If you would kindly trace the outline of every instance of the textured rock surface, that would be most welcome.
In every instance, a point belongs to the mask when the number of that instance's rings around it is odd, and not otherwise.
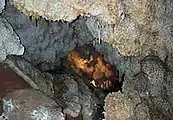
[[[132,92],[122,94],[120,93],[112,93],[108,94],[106,98],[105,99],[105,107],[104,107],[106,111],[105,115],[105,119],[108,120],[135,120],[139,119],[140,120],[150,120],[149,110],[144,102],[141,101],[139,95],[138,96],[137,92],[134,92],[130,91]]]
[[[145,58],[142,62],[142,70],[146,75],[147,73],[148,83],[149,81],[148,86],[148,90],[150,91],[148,91],[151,96],[160,96],[162,93],[164,88],[163,87],[165,86],[163,86],[165,82],[165,79],[164,79],[166,71],[165,72],[164,66],[162,62],[158,57],[153,56],[149,56]]]
[[[8,21],[13,27],[20,38],[21,39],[21,43],[26,47],[24,57],[28,60],[34,64],[37,64],[43,62],[54,63],[58,62],[56,63],[58,64],[60,58],[64,57],[67,53],[75,47],[75,45],[74,36],[77,36],[77,42],[84,43],[86,42],[81,41],[85,39],[80,40],[78,36],[83,37],[83,34],[81,35],[76,32],[76,35],[74,34],[74,30],[71,24],[60,22],[48,22],[43,19],[37,20],[39,21],[32,20],[27,16],[21,13],[15,9],[10,5],[8,1],[7,2],[7,6],[5,10],[4,12],[3,10],[2,16],[8,20]],[[85,38],[90,38],[90,42],[93,38],[90,34],[85,36],[87,37]],[[84,27],[79,26],[78,30],[85,29]],[[75,30],[78,27],[76,26]],[[88,32],[83,32],[86,33]]]
[[[89,29],[92,33],[99,41],[103,41],[107,42],[119,51],[120,54],[124,56],[133,56],[144,55],[152,53],[160,57],[165,57],[165,55],[166,47],[171,48],[172,44],[171,25],[172,21],[172,3],[170,0],[166,0],[166,3],[162,0],[156,1],[152,1],[144,0],[146,1],[137,0],[133,1],[125,0],[122,2],[125,10],[125,17],[119,22],[113,26],[108,24],[109,23],[104,21],[97,19],[99,18],[94,18],[90,17],[88,21],[86,23]],[[170,9],[165,9],[165,8],[169,8]],[[168,16],[171,16],[171,17],[168,18]]]
[[[76,76],[68,74],[57,75],[53,76],[47,73],[42,73],[37,69],[34,67],[27,61],[19,57],[10,57],[4,62],[6,63],[18,74],[28,83],[34,88],[40,90],[53,99],[62,107],[63,107],[63,113],[67,114],[73,117],[78,117],[81,113],[84,119],[92,120],[92,119],[95,115],[97,108],[96,104],[98,103],[99,104],[98,100],[96,97],[85,84],[82,78],[76,75]],[[25,114],[23,117],[26,116]]]
[[[47,97],[43,94],[41,92],[30,89],[26,89],[28,90],[18,90],[8,94],[3,98],[3,105],[4,115],[10,120],[49,120],[65,120],[63,113],[61,112],[61,108],[52,100]]]
[[[19,57],[10,57],[5,61],[4,62],[6,63],[19,75],[33,88],[36,89],[38,89],[43,92],[50,97],[53,96],[53,84],[52,82],[53,78],[50,74],[46,73],[45,74],[40,72],[40,71],[33,66],[27,61],[26,60]]]
[[[64,74],[59,75],[61,76],[57,76],[57,83],[54,84],[55,92],[55,98],[56,98],[58,102],[59,100],[61,105],[62,104],[64,109],[63,112],[71,116],[76,117],[82,113],[83,117],[83,119],[92,120],[96,112],[97,107],[96,105],[98,102],[97,98],[95,97],[89,89],[85,84],[84,85],[83,79],[76,75]]]
[[[140,61],[138,59],[132,58],[133,59],[129,58],[121,58],[119,64],[118,65],[118,69],[124,73],[126,74],[126,76],[130,77],[131,75],[131,77],[136,74],[140,72],[141,70]]]
[[[112,41],[111,39],[107,39],[109,43],[112,42],[113,42],[113,47],[118,49],[118,51],[122,54],[120,55],[127,56],[134,56],[138,55],[141,51],[144,44],[146,44],[146,43],[148,39],[149,41],[148,36],[145,32],[139,30],[138,25],[136,23],[129,19],[126,19],[121,22],[121,23],[114,27],[114,32],[111,37],[112,37]]]
[[[89,17],[86,21],[85,23],[87,26],[89,30],[95,38],[93,41],[95,43],[103,43],[102,40],[109,39],[107,38],[111,35],[110,34],[112,31],[113,30],[112,25],[110,25],[102,20],[98,19],[100,18],[94,17]]]
[[[153,114],[151,114],[152,118],[165,119],[171,119],[173,118],[172,113],[173,113],[172,104],[172,96],[170,96],[170,93],[172,93],[172,89],[170,89],[172,85],[172,84],[169,83],[171,82],[173,78],[170,78],[172,74],[172,72],[167,70],[168,66],[161,61],[158,57],[154,56],[149,56],[145,58],[142,63],[142,70],[147,76],[148,81],[145,94],[146,93],[147,93],[146,96],[148,96],[149,106],[150,110],[153,111]]]
[[[173,51],[170,51],[170,52],[166,61],[165,62],[167,63],[169,70],[170,68],[173,72]]]
[[[16,73],[9,67],[7,66],[9,65],[4,64],[0,64],[0,84],[1,82],[0,87],[0,102],[5,94],[9,92],[15,90],[27,88],[31,88],[31,86],[29,86],[29,84],[20,76]],[[1,110],[0,112],[1,114]]]
[[[100,42],[102,40],[108,43],[118,50],[121,55],[126,56],[137,56],[137,55],[149,53],[154,51],[158,56],[164,56],[164,50],[166,47],[170,48],[172,43],[171,29],[172,17],[172,4],[171,0],[166,0],[166,3],[162,0],[157,1],[153,1],[144,0],[146,1],[137,0],[133,1],[125,0],[124,1],[120,0],[96,1],[92,0],[86,1],[72,0],[68,1],[64,0],[51,2],[52,1],[45,0],[40,4],[33,0],[29,1],[21,0],[23,1],[16,0],[12,0],[13,5],[23,12],[28,15],[36,16],[43,16],[43,18],[54,20],[61,20],[59,19],[70,21],[74,20],[77,16],[82,14],[87,15],[98,16],[96,17],[90,17],[86,22],[87,25],[92,34],[96,37],[96,41],[93,42]],[[55,54],[54,47],[50,51]],[[114,25],[109,25],[110,23],[114,23]],[[163,53],[158,51],[163,50]],[[164,9],[168,7],[170,9]],[[62,14],[66,13],[66,15]],[[141,51],[146,50],[143,52]]]
[[[1,0],[0,3],[0,14],[2,11],[5,7],[5,0]]]
[[[0,62],[1,62],[5,60],[7,55],[11,54],[14,55],[23,55],[24,51],[24,47],[20,44],[20,42],[19,38],[13,30],[11,26],[5,19],[1,18],[0,19],[0,29],[1,27],[0,34]]]
[[[116,117],[120,120],[126,119],[130,120],[134,120],[138,119],[143,120],[168,120],[173,119],[172,113],[173,115],[172,102],[172,98],[173,100],[172,93],[173,93],[172,88],[173,72],[169,69],[167,65],[161,61],[159,57],[155,56],[147,56],[140,62],[141,67],[140,71],[136,72],[132,72],[131,75],[127,75],[125,76],[125,80],[123,86],[123,93],[116,93],[108,94],[108,95],[105,100],[105,107],[106,115],[105,113],[106,120],[112,120]]]
[[[76,76],[68,74],[65,74],[53,76],[47,73],[42,73],[37,69],[34,67],[27,61],[19,57],[10,57],[4,62],[6,63],[18,74],[28,83],[34,88],[40,90],[53,99],[63,107],[63,112],[73,117],[77,117],[78,115],[82,114],[84,119],[92,120],[92,119],[95,115],[97,108],[96,104],[98,103],[99,104],[98,100],[96,97],[85,84],[82,78],[76,75]]]
[[[142,70],[147,74],[148,80],[148,88],[149,100],[150,106],[149,106],[152,111],[154,111],[152,115],[153,118],[157,116],[158,118],[167,119],[172,119],[173,117],[173,110],[171,106],[172,106],[172,101],[171,103],[172,97],[170,97],[170,93],[172,93],[172,91],[169,87],[173,85],[169,83],[171,82],[173,78],[170,79],[169,77],[170,77],[172,73],[168,71],[166,72],[167,65],[166,67],[161,60],[157,57],[150,57],[152,56],[145,58],[142,64]]]
[[[77,0],[58,0],[54,1],[46,0],[42,1],[42,3],[32,0],[28,1],[24,0],[12,0],[12,4],[18,9],[28,15],[37,18],[41,16],[44,18],[46,18],[48,20],[54,20],[52,21],[63,19],[61,20],[70,21],[70,22],[77,18],[77,16],[86,14],[90,14],[94,16],[98,16],[108,22],[112,23],[116,23],[121,17],[121,13],[124,11],[123,6],[121,0],[115,1],[117,0],[100,1],[102,0],[83,0],[85,1]]]
[[[53,66],[54,68],[53,64],[59,64],[60,58],[61,58],[67,55],[70,50],[74,49],[76,45],[75,46],[76,42],[80,46],[87,43],[93,43],[97,50],[102,53],[106,54],[105,56],[105,60],[113,64],[117,64],[119,60],[119,57],[116,49],[115,49],[108,44],[106,43],[98,44],[98,40],[96,40],[93,36],[86,23],[92,23],[92,18],[91,19],[81,17],[73,23],[53,22],[46,22],[45,20],[41,19],[37,21],[37,26],[35,20],[30,20],[28,16],[26,16],[15,9],[10,5],[8,1],[7,2],[7,6],[5,10],[4,12],[3,10],[2,16],[7,19],[10,24],[12,25],[16,32],[19,36],[21,40],[21,43],[26,47],[25,51],[24,58],[34,64],[44,63],[43,66],[47,63]],[[107,32],[102,36],[107,36]]]
[[[14,9],[7,0],[7,6],[2,15],[11,25],[20,38],[22,44],[26,47],[26,51],[24,57],[35,65],[42,62],[54,64],[54,63],[59,64],[59,59],[63,57],[71,50],[75,47],[75,44],[82,45],[86,43],[93,43],[97,50],[104,54],[105,60],[117,65],[119,70],[126,74],[123,85],[123,94],[117,93],[110,94],[105,98],[106,119],[110,120],[115,118],[120,119],[134,120],[138,119],[143,120],[169,120],[173,119],[172,109],[173,93],[172,89],[173,73],[173,55],[172,57],[173,45],[172,27],[173,19],[173,4],[172,0],[118,0],[109,0],[105,1],[97,0],[86,0],[88,1],[70,0],[52,1],[44,0],[41,4],[33,0],[28,1],[24,0],[11,0],[13,4],[17,9]],[[61,86],[55,89],[63,101],[59,101],[65,107],[64,112],[76,117],[81,110],[85,117],[91,119],[94,108],[93,106],[94,102],[90,100],[91,96],[90,92],[81,85],[78,78],[77,80],[70,76],[63,75],[56,81],[60,81]],[[38,80],[33,79],[37,89],[39,88],[43,91],[47,90],[49,95],[52,94],[52,77],[45,77],[51,80],[49,82],[42,77],[38,77],[40,74],[26,65],[26,67],[21,67],[26,64],[21,64],[19,68],[26,74],[32,73],[31,78],[42,78]],[[49,20],[58,20],[73,21],[72,23],[64,22],[48,22],[43,19],[42,18],[36,21],[34,19],[30,20],[27,16],[21,13],[22,12],[30,16],[37,17],[41,16]],[[128,57],[123,57],[119,55],[128,56],[138,56],[138,58]],[[91,17],[80,17],[76,19],[78,15],[85,15]],[[42,69],[46,70],[53,68],[50,66]],[[159,57],[147,57],[149,55],[154,55]],[[85,92],[87,94],[80,95]],[[38,73],[38,76],[33,73]],[[60,87],[62,91],[59,92]],[[39,80],[43,80],[43,83]]]
[[[55,22],[49,24],[49,23],[42,19],[37,21],[37,24],[35,20],[30,20],[30,18],[19,12],[9,5],[9,2],[7,2],[7,6],[5,11],[3,13],[3,17],[7,19],[10,24],[12,25],[16,32],[19,36],[21,40],[21,43],[26,47],[26,51],[24,55],[25,58],[35,64],[37,64],[44,61],[55,62],[55,60],[57,56],[57,54],[59,58],[63,56],[65,51],[66,53],[71,49],[75,47],[73,41],[71,41],[72,37],[73,29],[67,24]],[[69,46],[64,47],[64,43],[68,44]]]
[[[88,28],[87,24],[84,24],[87,22],[87,18],[82,17],[78,17],[80,18],[78,19],[73,23],[75,24],[72,24],[74,28],[74,33],[73,31],[74,37],[74,41],[80,45],[87,44],[93,42],[94,36],[93,38],[92,31],[89,31]]]

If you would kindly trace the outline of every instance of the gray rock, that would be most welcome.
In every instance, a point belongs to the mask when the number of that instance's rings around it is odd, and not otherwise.
[[[116,93],[108,94],[108,95],[105,99],[105,119],[108,120],[112,120],[116,118],[120,120],[125,120],[123,119],[130,120],[169,120],[173,119],[173,111],[172,106],[173,102],[173,91],[172,86],[173,72],[161,61],[159,57],[153,56],[147,56],[145,59],[140,62],[141,64],[141,68],[139,72],[135,74],[131,75],[126,75],[125,78],[123,86],[123,93]]]
[[[147,106],[144,101],[141,100],[137,92],[135,91],[129,91],[129,93],[126,93],[128,92],[122,94],[120,93],[112,93],[108,94],[106,98],[105,99],[105,107],[104,105],[105,113],[105,119],[108,120],[141,120],[150,120],[149,110]]]
[[[91,32],[95,39],[92,41],[95,43],[99,43],[99,44],[103,42],[103,40],[104,40],[108,39],[109,33],[113,30],[112,26],[105,22],[101,20],[96,17],[89,17],[86,21],[86,23],[85,23],[87,26],[90,32]]]
[[[3,61],[9,65],[9,67],[10,67],[20,76],[29,84],[32,88],[37,89],[43,92],[50,97],[53,97],[54,92],[53,89],[53,85],[52,80],[53,82],[53,78],[50,74],[46,73],[43,73],[41,72],[37,69],[31,64],[27,61],[24,59],[20,57],[13,56],[9,56],[9,58],[5,61]]]
[[[132,77],[125,76],[125,78],[124,83],[122,88],[123,90],[123,92],[133,91],[134,90],[138,92],[139,96],[144,98],[148,98],[148,88],[149,90],[148,85],[148,81],[149,81],[146,74],[142,72],[141,72],[137,74]]]
[[[92,119],[95,115],[97,107],[96,104],[97,104],[99,100],[93,94],[90,90],[85,84],[82,78],[76,75],[76,76],[68,74],[55,75],[53,76],[47,73],[42,73],[37,69],[34,67],[27,61],[19,57],[9,56],[9,58],[4,62],[6,63],[17,73],[22,77],[26,80],[25,81],[29,83],[32,87],[41,91],[56,101],[56,103],[57,103],[63,107],[63,112],[73,117],[77,117],[78,115],[82,113],[84,117],[88,119],[88,120],[92,120]]]
[[[5,7],[5,0],[1,0],[0,3],[0,14],[2,11]]]
[[[167,90],[167,93],[171,103],[173,104],[173,96],[172,98],[173,94],[173,87],[172,89],[173,83],[173,72],[172,71],[168,71],[166,77],[166,81],[165,85]]]
[[[126,76],[131,77],[140,72],[141,70],[141,68],[139,60],[134,58],[130,59],[132,58],[123,58],[122,60],[121,58],[118,66],[118,69],[122,71],[122,72],[126,74]]]
[[[42,62],[46,62],[55,63],[56,59],[58,61],[60,58],[65,56],[68,52],[68,51],[72,50],[75,46],[73,39],[73,28],[71,25],[64,22],[49,22],[42,18],[38,20],[34,19],[30,19],[30,18],[14,8],[12,5],[11,6],[8,0],[7,1],[7,6],[3,12],[2,15],[12,26],[13,27],[20,38],[22,44],[26,47],[26,51],[24,55],[25,58],[34,64],[37,64]]]
[[[119,56],[119,55],[116,49],[115,49],[107,43],[101,43],[99,44],[97,43],[92,45],[96,48],[97,51],[104,55],[104,60],[109,63],[113,65],[116,65],[118,67],[120,66],[118,66],[121,60],[122,60],[121,56]]]
[[[79,115],[81,113],[83,114],[83,118],[87,119],[88,120],[92,120],[96,112],[96,104],[98,103],[98,99],[94,96],[90,90],[85,84],[82,79],[82,78],[76,75],[75,76],[70,74],[62,74],[58,76],[57,77],[57,81],[60,81],[54,84],[55,92],[55,98],[59,98],[56,100],[61,102],[59,103],[62,104],[64,109],[64,113],[65,113],[73,117],[75,117]]]
[[[168,74],[165,68],[167,67],[163,64],[163,63],[158,57],[152,56],[147,56],[142,62],[142,70],[147,74],[148,80],[148,93],[149,97],[148,99],[149,103],[149,107],[151,111],[153,111],[151,115],[152,115],[152,118],[172,119],[173,118],[172,114],[173,114],[172,104],[171,99],[172,101],[172,96],[170,96],[170,94],[172,91],[170,88],[171,84],[169,84],[171,80],[170,79],[170,73]]]
[[[91,31],[89,31],[89,30],[86,24],[85,24],[87,20],[87,18],[81,17],[78,19],[72,24],[74,28],[74,41],[80,45],[81,47],[83,44],[90,43],[93,41],[94,37],[91,33]]]
[[[149,94],[152,96],[160,96],[163,92],[163,85],[165,81],[164,77],[166,72],[166,69],[165,71],[164,66],[162,62],[158,57],[154,56],[147,56],[142,62],[142,70],[146,75],[147,73],[148,82],[149,80],[148,86],[149,84],[148,88],[149,86]]]
[[[54,101],[47,97],[43,94],[41,92],[30,89],[26,89],[28,90],[18,90],[7,94],[3,99],[3,105],[4,115],[10,120],[65,120],[64,116],[61,109]]]
[[[168,55],[168,57],[166,61],[166,63],[169,69],[171,69],[173,72],[173,49]]]
[[[24,47],[20,44],[20,42],[19,38],[13,30],[13,29],[9,23],[4,19],[0,17],[0,62],[4,61],[6,58],[6,56],[11,54],[14,55],[23,55],[24,51]]]
[[[109,117],[112,113],[108,111],[114,109],[113,114],[119,119],[136,120],[136,119],[145,120],[168,120],[173,119],[172,115],[173,95],[172,83],[173,79],[173,63],[172,58],[173,45],[172,20],[173,4],[172,0],[157,0],[159,1],[137,0],[133,1],[125,0],[123,2],[126,11],[123,19],[114,26],[114,30],[112,30],[112,26],[94,17],[86,18],[81,17],[72,23],[73,24],[60,21],[58,22],[48,22],[41,18],[40,20],[30,20],[28,17],[16,10],[7,2],[7,6],[2,15],[12,26],[21,39],[22,44],[26,47],[26,51],[24,57],[32,63],[36,64],[44,62],[49,64],[46,68],[44,63],[42,69],[46,71],[55,68],[54,63],[59,64],[59,59],[65,56],[68,52],[74,48],[76,43],[80,45],[87,43],[93,43],[97,50],[104,54],[105,60],[113,64],[117,65],[117,67],[121,72],[125,73],[125,80],[123,86],[123,90],[124,94],[115,94],[105,99],[110,106],[106,108]],[[54,78],[55,82],[53,87],[53,77],[49,74],[43,74],[32,66],[27,62],[22,60],[14,60],[8,59],[7,62],[36,89],[39,89],[52,97],[57,97],[56,102],[61,104],[64,108],[64,112],[74,117],[81,113],[90,120],[95,112],[95,104],[96,102],[90,90],[86,86],[80,78],[72,76],[68,74],[64,74]],[[135,56],[139,54],[140,59],[145,58],[142,62],[137,59],[123,58],[118,54],[120,53],[126,56]],[[163,62],[165,60],[167,53],[168,55],[167,64],[170,70],[168,71]],[[5,59],[6,53],[3,48],[1,55]],[[147,57],[145,57],[152,54],[159,57]],[[120,108],[115,111],[114,108]],[[117,12],[121,12],[117,8]]]

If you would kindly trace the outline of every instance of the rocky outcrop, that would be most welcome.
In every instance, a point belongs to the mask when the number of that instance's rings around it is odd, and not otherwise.
[[[19,57],[13,56],[9,57],[6,61],[3,62],[5,63],[12,69],[20,76],[33,88],[41,91],[50,97],[53,96],[54,91],[53,88],[53,78],[50,74],[46,73],[43,73],[37,69],[33,66],[27,61],[26,60]]]
[[[105,115],[105,120],[137,120],[137,119],[144,120],[150,120],[149,108],[148,108],[146,103],[140,99],[140,98],[137,92],[136,91],[132,91],[128,93],[122,93],[124,94],[118,93],[112,93],[108,94],[106,98],[105,99],[105,105],[104,109],[106,110]]]
[[[41,64],[44,70],[47,70],[46,63],[59,64],[61,58],[67,55],[70,50],[87,43],[93,43],[94,47],[100,52],[104,54],[106,61],[117,66],[121,73],[125,73],[125,76],[123,84],[123,93],[116,93],[108,94],[105,100],[105,119],[110,120],[114,119],[125,120],[123,119],[134,120],[138,119],[143,120],[168,120],[173,119],[172,114],[172,99],[173,57],[173,38],[172,34],[173,12],[173,4],[172,0],[116,0],[82,0],[64,0],[58,1],[43,0],[41,3],[33,0],[11,0],[9,3],[7,0],[7,7],[3,10],[2,15],[11,25],[20,38],[21,42],[26,48],[24,58],[28,60],[27,64],[17,60],[17,66],[23,74],[30,78],[33,87],[42,91],[52,97],[61,98],[60,104],[64,105],[64,112],[74,117],[78,116],[81,110],[85,118],[92,119],[92,114],[95,113],[93,105],[95,102],[87,87],[83,85],[80,78],[64,73],[58,76],[53,76],[49,74],[44,74],[32,67],[31,69],[29,62],[33,63],[34,65]],[[52,83],[53,79],[57,81],[61,81],[60,84]],[[83,90],[87,91],[83,97]],[[33,18],[38,18],[41,17],[40,19],[34,20]],[[52,86],[54,85],[59,86],[59,88]],[[32,20],[28,17],[32,15]],[[61,86],[64,91],[60,91]],[[59,95],[55,95],[54,93],[60,93]],[[44,18],[50,21],[43,20]],[[47,66],[51,69],[52,66]],[[56,68],[54,65],[52,69]]]
[[[152,56],[147,56],[146,58],[141,61],[141,71],[136,74],[135,75],[134,73],[132,77],[127,76],[125,79],[123,87],[123,93],[114,93],[110,94],[106,97],[105,102],[106,120],[112,120],[117,117],[117,120],[123,120],[125,119],[134,120],[138,119],[143,120],[166,120],[173,119],[172,112],[173,114],[172,103],[172,81],[171,83],[172,79],[173,72],[169,70],[169,66],[167,66],[158,58],[160,57]]]
[[[10,5],[9,1],[7,1],[7,6],[3,12],[2,15],[12,26],[13,28],[20,38],[21,42],[25,47],[24,59],[25,58],[26,59],[35,65],[44,62],[52,63],[56,63],[58,64],[60,58],[64,57],[67,53],[75,47],[75,41],[71,40],[73,39],[73,31],[74,31],[71,25],[70,24],[66,24],[62,22],[48,22],[43,19],[41,19],[37,21],[33,19],[32,20],[27,16],[26,16],[16,9]]]
[[[43,72],[40,71],[33,66],[27,61],[19,57],[13,57],[11,56],[5,61],[4,62],[28,83],[32,88],[42,92],[43,94],[41,95],[46,95],[52,99],[62,108],[63,108],[63,113],[74,118],[80,116],[81,114],[83,119],[91,120],[94,118],[97,111],[97,104],[101,103],[95,95],[88,87],[84,82],[82,77],[68,73],[56,74],[55,73],[51,75],[51,74]],[[28,98],[27,97],[25,96],[27,100]],[[15,111],[18,112],[20,113],[20,111]],[[24,94],[23,91],[22,94]]]
[[[124,56],[145,56],[146,54],[155,53],[155,55],[160,56],[165,52],[158,52],[165,50],[166,52],[167,46],[169,50],[170,50],[172,38],[171,33],[171,27],[172,19],[172,14],[170,14],[172,10],[172,1],[168,0],[165,3],[163,0],[157,1],[153,1],[143,0],[145,1],[138,0],[132,1],[128,0],[124,0],[122,3],[125,9],[123,18],[119,20],[119,22],[110,25],[109,23],[104,20],[97,17],[92,18],[91,16],[88,21],[86,23],[90,31],[92,32],[93,36],[100,40],[100,41],[110,43],[108,44],[112,46],[116,49],[117,49],[120,54]],[[165,8],[171,8],[169,9],[163,9]],[[168,16],[171,16],[171,17],[168,18]]]
[[[35,120],[39,119],[46,120],[65,120],[64,115],[61,111],[63,110],[52,100],[40,92],[35,90],[30,89],[26,89],[24,90],[17,90],[7,94],[3,99],[3,106],[4,112],[3,116],[7,117],[10,120]]]
[[[85,84],[82,78],[76,75],[69,74],[65,73],[58,76],[56,78],[57,83],[54,83],[55,93],[55,99],[57,99],[63,107],[64,108],[63,112],[73,117],[76,117],[80,115],[81,113],[83,119],[92,120],[94,119],[97,109],[97,104],[100,104],[100,100],[98,100],[98,99]]]

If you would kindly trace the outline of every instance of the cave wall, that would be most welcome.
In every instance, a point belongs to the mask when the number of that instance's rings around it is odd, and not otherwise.
[[[136,0],[132,1],[128,0],[119,0],[115,2],[114,0],[104,1],[79,1],[77,5],[75,1],[64,2],[65,8],[61,8],[59,3],[57,0],[57,6],[49,7],[46,14],[39,10],[45,5],[39,6],[37,10],[36,7],[37,3],[32,5],[32,2],[25,4],[17,0],[12,0],[14,5],[14,6],[9,3],[12,2],[7,0],[6,6],[1,15],[12,27],[20,39],[21,43],[25,48],[25,52],[23,57],[35,65],[45,62],[49,64],[54,63],[51,65],[60,64],[60,59],[67,55],[69,51],[73,49],[78,45],[80,46],[87,43],[92,43],[98,51],[104,54],[105,60],[116,65],[121,72],[126,74],[125,80],[123,86],[123,94],[115,93],[109,94],[105,100],[106,119],[110,120],[115,117],[118,119],[127,119],[131,120],[140,119],[153,119],[160,120],[173,118],[172,115],[172,93],[173,47],[172,33],[173,9],[173,2],[170,0],[156,0],[158,1],[150,0]],[[61,14],[57,14],[59,9],[66,9]],[[54,3],[49,4],[48,0],[42,2],[50,6]],[[117,107],[123,108],[120,111],[114,111]],[[68,12],[67,16],[63,16],[64,12]],[[141,110],[138,114],[136,110]],[[2,1],[2,9],[4,4]],[[69,6],[70,3],[73,7]],[[142,110],[146,112],[144,114]],[[30,4],[31,8],[28,7]],[[25,9],[21,8],[24,6]],[[149,58],[145,56],[150,56]]]

